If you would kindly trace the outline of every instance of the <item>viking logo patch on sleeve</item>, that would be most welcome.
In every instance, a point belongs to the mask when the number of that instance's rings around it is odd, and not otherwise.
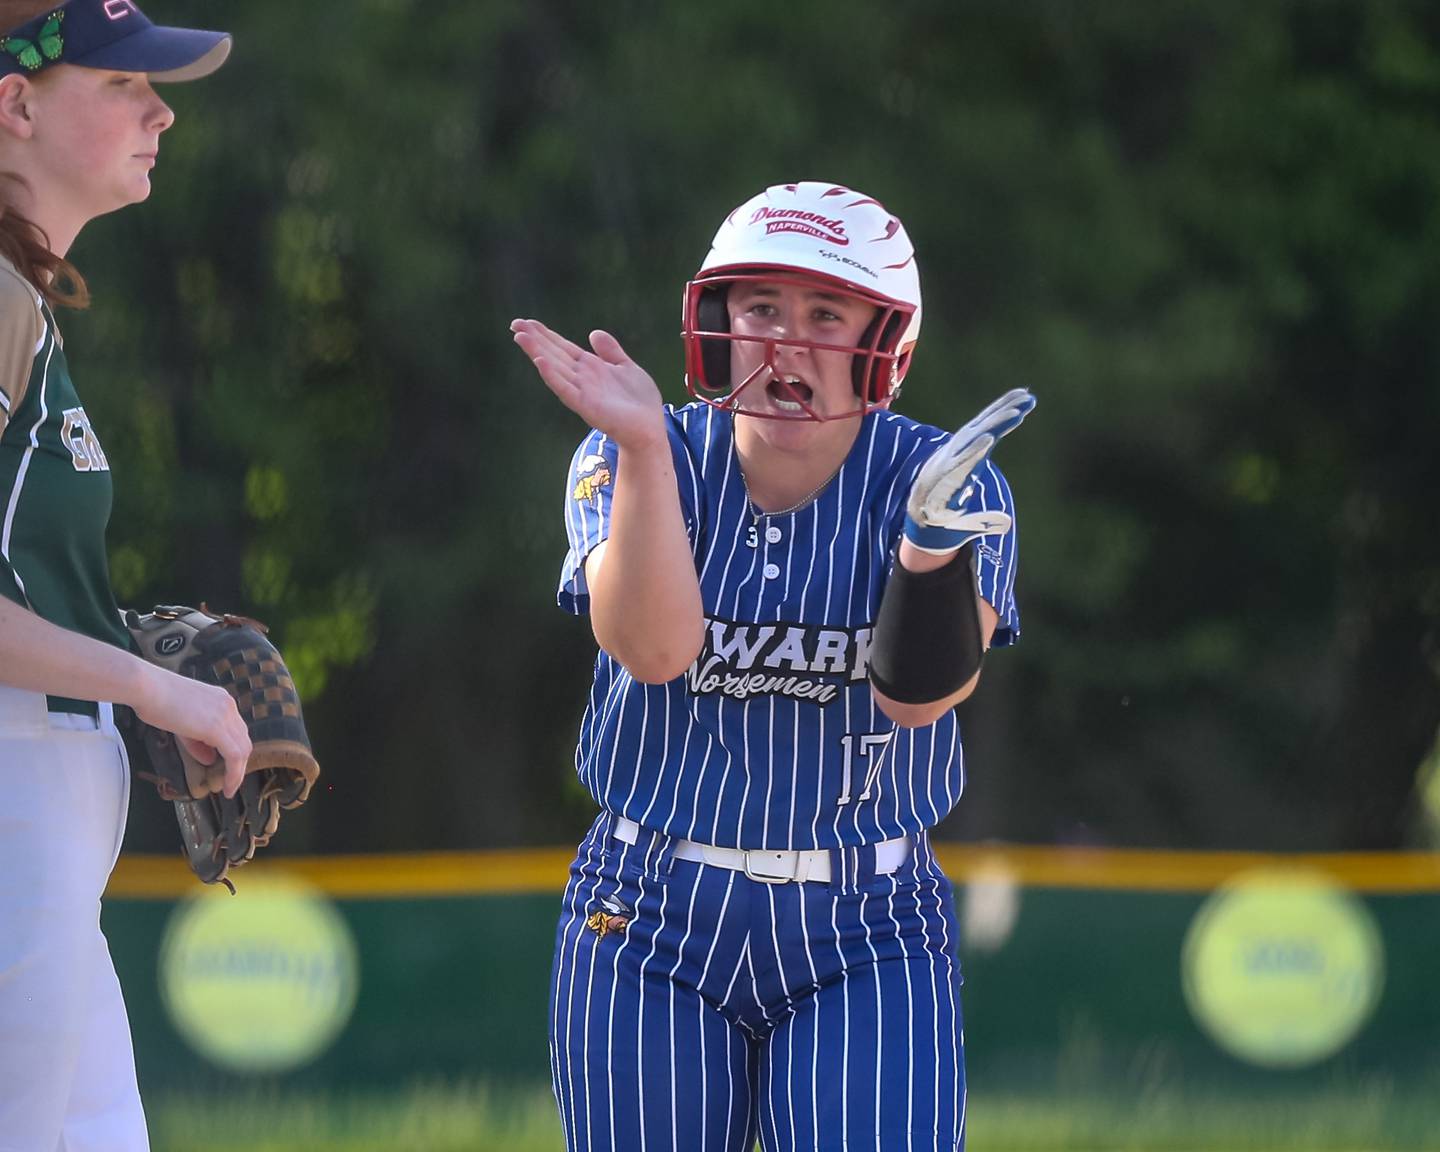
[[[600,454],[591,454],[582,459],[576,471],[577,480],[571,498],[578,502],[598,505],[600,491],[611,484],[613,477],[609,462]]]

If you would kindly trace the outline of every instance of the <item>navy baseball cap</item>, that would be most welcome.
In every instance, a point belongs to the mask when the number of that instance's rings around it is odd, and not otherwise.
[[[151,81],[186,81],[205,76],[219,67],[228,55],[232,44],[229,33],[160,26],[151,22],[132,0],[70,0],[18,27],[0,35],[0,76],[13,73],[32,74],[61,63],[106,70],[147,73]]]

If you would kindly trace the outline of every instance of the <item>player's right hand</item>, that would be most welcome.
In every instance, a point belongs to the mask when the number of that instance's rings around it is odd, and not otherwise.
[[[591,352],[585,350],[534,319],[515,319],[510,325],[516,343],[531,359],[545,383],[566,406],[622,448],[636,449],[665,443],[666,437],[661,395],[652,378],[626,354],[616,338],[600,329],[590,333]]]
[[[188,752],[202,764],[210,764],[221,758],[224,763],[223,794],[231,798],[243,782],[252,746],[247,727],[238,710],[235,701],[225,689],[185,677],[141,661],[145,674],[141,696],[132,706],[141,720],[150,725],[173,733],[183,741]]]
[[[935,555],[952,553],[977,536],[1006,533],[1013,520],[1006,512],[970,507],[980,485],[974,473],[990,454],[998,440],[1016,428],[1036,405],[1036,399],[1027,389],[1014,389],[996,400],[954,434],[921,468],[911,488],[904,528],[905,539],[921,551]]]

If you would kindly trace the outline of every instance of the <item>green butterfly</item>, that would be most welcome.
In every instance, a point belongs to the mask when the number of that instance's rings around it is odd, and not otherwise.
[[[33,41],[20,37],[10,37],[4,40],[3,49],[16,58],[23,67],[32,72],[41,68],[46,61],[53,62],[61,58],[64,47],[60,29],[64,16],[64,10],[57,10],[51,13]]]

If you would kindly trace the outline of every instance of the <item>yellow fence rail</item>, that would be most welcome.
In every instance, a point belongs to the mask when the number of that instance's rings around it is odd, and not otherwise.
[[[938,844],[935,849],[944,869],[958,884],[979,878],[1003,878],[1024,886],[1145,891],[1208,891],[1235,875],[1256,868],[1286,867],[1320,871],[1354,891],[1374,893],[1440,892],[1440,853],[1275,854],[956,844]],[[254,861],[234,875],[242,885],[245,876],[280,871],[299,877],[337,898],[412,898],[562,892],[574,850],[566,847],[493,851],[279,857]],[[127,855],[121,858],[110,880],[107,896],[120,899],[171,900],[193,891],[197,882],[179,857]]]

